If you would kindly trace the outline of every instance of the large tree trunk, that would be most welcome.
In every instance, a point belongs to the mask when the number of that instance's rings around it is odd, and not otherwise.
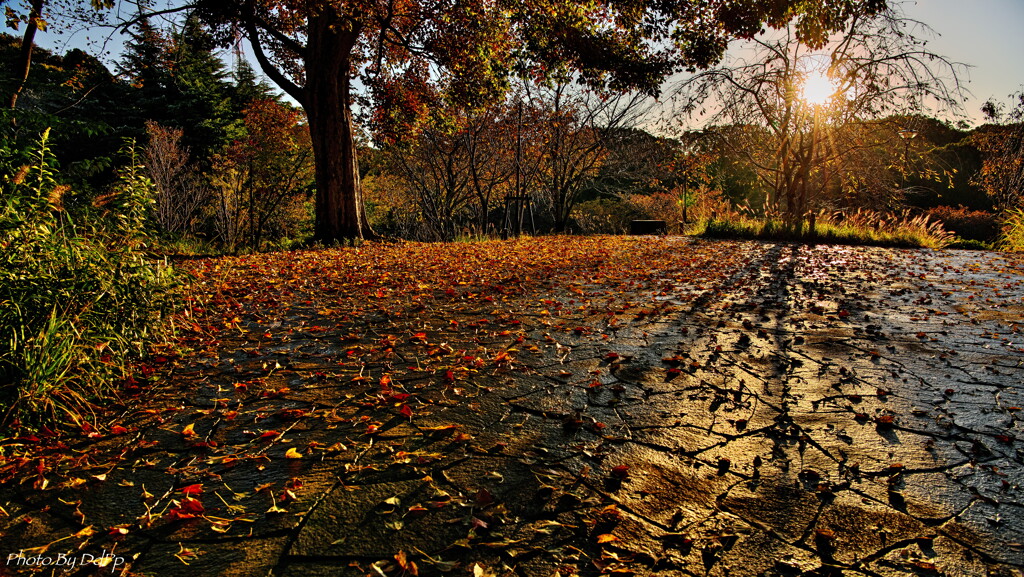
[[[305,109],[308,119],[315,162],[316,192],[314,240],[326,243],[351,241],[375,236],[366,219],[360,183],[352,117],[350,106],[352,51],[360,33],[358,28],[340,26],[337,20],[326,15],[311,18],[308,52],[306,60]]]

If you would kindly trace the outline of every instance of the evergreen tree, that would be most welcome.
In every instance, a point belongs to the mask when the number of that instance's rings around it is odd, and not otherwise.
[[[229,128],[241,115],[232,109],[231,95],[232,89],[228,79],[229,75],[222,60],[216,52],[214,41],[198,20],[190,17],[174,35],[170,55],[170,68],[173,85],[170,92],[176,97],[167,107],[167,112],[173,119],[174,125],[185,130],[183,142],[199,158],[204,160],[217,152],[230,141]]]
[[[255,101],[278,100],[275,90],[258,75],[252,65],[239,52],[236,56],[235,65],[231,75],[234,84],[232,92],[232,100],[236,111],[239,115]]]

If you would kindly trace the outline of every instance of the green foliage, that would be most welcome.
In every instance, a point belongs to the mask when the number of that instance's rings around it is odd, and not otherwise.
[[[792,225],[776,218],[759,219],[743,216],[722,219],[712,218],[706,223],[703,235],[710,238],[732,238],[774,240],[786,240],[824,243],[917,248],[943,248],[953,241],[953,235],[944,229],[940,223],[929,219],[926,215],[913,216],[908,213],[888,214],[864,210],[858,210],[848,213],[819,214],[809,223]]]
[[[96,208],[73,215],[62,202],[71,189],[60,183],[46,131],[25,165],[20,151],[0,148],[0,170],[3,192],[0,210],[0,420],[4,426],[16,421],[50,419],[79,423],[91,403],[112,390],[112,380],[128,376],[128,364],[143,353],[145,344],[156,335],[171,306],[172,275],[169,266],[152,263],[142,251],[150,184],[143,176],[132,146],[127,147],[128,165],[121,170],[117,185],[96,201]]]

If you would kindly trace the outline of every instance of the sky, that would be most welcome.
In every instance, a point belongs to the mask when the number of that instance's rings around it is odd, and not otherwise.
[[[966,87],[971,94],[964,111],[975,124],[982,122],[981,105],[988,100],[1009,103],[1011,94],[1024,90],[1024,0],[898,0],[908,17],[918,20],[931,27],[937,35],[928,45],[933,51],[952,60],[971,66],[965,75]],[[61,50],[67,47],[65,39],[43,34],[38,40],[43,47]]]
[[[980,108],[987,99],[1008,103],[1011,94],[1024,90],[1024,0],[911,0],[902,4],[907,15],[930,26],[938,36],[929,45],[934,52],[970,66],[967,87],[974,96],[965,104],[966,112],[976,123],[982,119]]]

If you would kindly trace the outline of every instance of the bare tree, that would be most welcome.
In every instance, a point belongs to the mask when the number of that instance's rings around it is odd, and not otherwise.
[[[568,77],[556,83],[531,87],[531,107],[535,110],[541,142],[539,149],[538,181],[542,194],[550,207],[555,231],[562,232],[566,229],[571,212],[579,200],[581,194],[597,175],[606,158],[609,141],[623,129],[635,127],[649,108],[649,98],[641,94],[607,95],[578,89]]]
[[[468,206],[473,197],[470,166],[469,136],[465,131],[433,127],[425,130],[412,143],[391,149],[391,156],[398,173],[409,188],[415,191],[423,219],[435,240],[452,240],[457,235],[461,214]]]
[[[210,198],[210,191],[189,162],[189,150],[181,145],[183,130],[165,127],[148,120],[146,127],[149,140],[144,152],[147,173],[154,184],[157,192],[155,200],[157,223],[161,232],[174,235],[181,234],[195,234],[203,211]]]
[[[905,112],[959,113],[964,91],[958,78],[964,67],[928,50],[923,36],[931,33],[925,24],[906,18],[896,4],[880,12],[854,14],[822,49],[811,49],[801,43],[799,33],[792,27],[757,36],[738,49],[720,66],[695,74],[678,85],[675,111],[702,118],[710,125],[731,125],[738,128],[719,131],[725,152],[744,159],[754,168],[762,185],[769,191],[769,204],[784,211],[793,223],[800,222],[808,212],[819,208],[824,191],[838,196],[875,198],[884,194],[890,203],[899,197],[901,179],[890,176],[885,183],[876,178],[881,175],[894,175],[889,166],[906,145],[901,135],[913,127],[894,125],[883,120]],[[877,155],[879,148],[895,154]]]

